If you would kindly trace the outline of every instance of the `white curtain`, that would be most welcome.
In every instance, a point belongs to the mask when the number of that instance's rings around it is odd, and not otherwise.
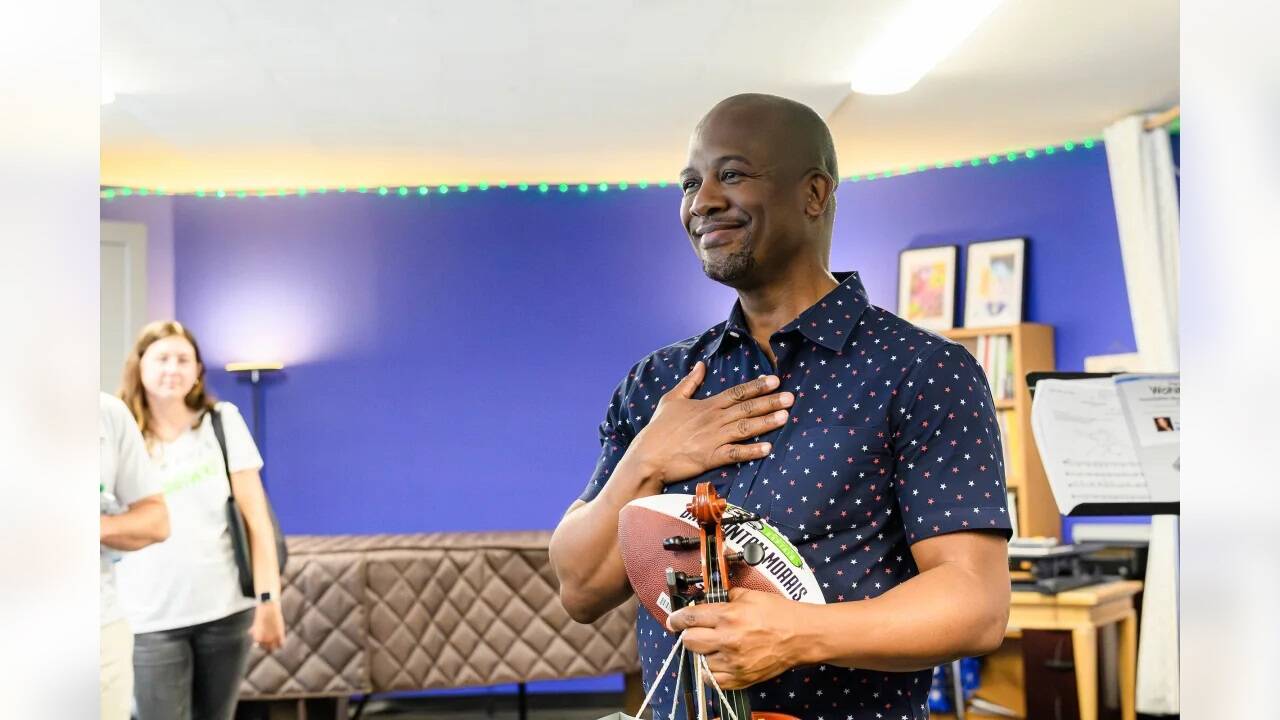
[[[1104,136],[1133,327],[1141,366],[1134,370],[1172,372],[1178,371],[1179,208],[1169,137],[1165,129],[1144,130],[1145,117],[1132,115],[1106,128]],[[1156,715],[1179,713],[1178,606],[1177,588],[1178,524],[1177,516],[1153,516],[1138,654],[1136,707],[1138,712]]]

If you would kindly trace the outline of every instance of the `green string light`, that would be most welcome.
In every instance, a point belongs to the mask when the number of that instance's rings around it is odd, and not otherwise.
[[[964,159],[926,163],[847,177],[849,182],[860,182],[950,168],[979,167],[984,164],[990,165],[1054,155],[1060,151],[1072,152],[1078,147],[1092,149],[1102,142],[1102,138],[1088,137],[1078,141],[1066,141],[1061,144],[1015,150]],[[645,191],[652,184],[664,189],[671,184],[666,181],[651,183],[647,181],[580,183],[572,186],[568,183],[549,184],[544,182],[533,185],[523,182],[513,185],[503,181],[495,184],[500,189],[515,187],[524,193],[534,187],[542,194],[548,193],[553,187],[561,193],[567,193],[574,186],[581,195],[589,194],[592,190],[603,193],[615,187],[621,192],[633,187]],[[260,190],[208,190],[198,187],[190,194],[200,198],[215,196],[220,199],[232,194],[238,198],[245,198],[251,194],[262,199],[270,195],[282,197],[293,195],[302,198],[312,195],[323,195],[330,191],[326,188],[310,189],[302,187],[296,189]],[[107,187],[99,189],[100,198],[107,201],[128,197],[171,196],[175,194],[160,188]],[[393,190],[402,198],[411,194],[413,188],[406,186],[392,188],[377,186],[377,195],[386,196]],[[470,183],[462,183],[452,188],[447,185],[437,185],[437,192],[443,196],[452,189],[465,194],[473,187]],[[494,186],[487,182],[480,182],[473,186],[484,193]],[[430,186],[417,186],[417,195],[424,196],[430,195]],[[348,193],[348,187],[344,185],[333,189],[339,193]],[[358,186],[358,192],[364,194],[371,190],[365,186]]]

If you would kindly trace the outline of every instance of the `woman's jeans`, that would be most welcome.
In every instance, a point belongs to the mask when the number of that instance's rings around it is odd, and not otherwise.
[[[189,627],[139,634],[135,636],[133,660],[135,677],[134,692],[137,708],[137,720],[232,720],[252,641],[248,633],[253,621],[254,609],[249,609],[221,619]]]

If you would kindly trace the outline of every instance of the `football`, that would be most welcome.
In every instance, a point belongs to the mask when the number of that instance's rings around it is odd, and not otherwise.
[[[702,573],[699,548],[696,542],[688,549],[664,549],[664,540],[675,537],[699,537],[699,528],[688,508],[695,496],[687,494],[664,494],[635,499],[623,507],[619,519],[619,543],[628,579],[640,602],[663,625],[674,608],[667,584],[667,569],[671,568],[692,577],[700,577]],[[801,602],[825,605],[825,599],[811,569],[797,550],[781,533],[762,519],[734,524],[726,524],[724,528],[726,552],[740,554],[749,543],[758,543],[762,550],[754,565],[741,562],[731,564],[730,571],[730,587],[739,587],[782,595]],[[728,504],[723,517],[728,520],[748,515],[741,509]]]

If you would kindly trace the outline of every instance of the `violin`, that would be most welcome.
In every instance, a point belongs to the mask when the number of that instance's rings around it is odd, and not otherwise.
[[[739,517],[725,518],[726,500],[718,495],[711,481],[697,484],[694,498],[687,506],[699,528],[699,537],[677,537],[664,540],[663,548],[675,551],[692,550],[696,544],[701,556],[702,578],[694,577],[667,568],[667,583],[674,610],[691,604],[728,602],[733,568],[742,564],[755,566],[764,558],[764,549],[759,543],[747,542],[740,553],[726,552],[724,525],[758,521],[758,516],[747,514]],[[779,712],[752,712],[747,690],[727,690],[708,696],[696,657],[687,649],[682,651],[682,662],[687,662],[691,671],[683,674],[685,681],[683,690],[686,718],[709,718],[708,705],[719,705],[717,720],[801,720]],[[696,716],[690,712],[696,709]]]

